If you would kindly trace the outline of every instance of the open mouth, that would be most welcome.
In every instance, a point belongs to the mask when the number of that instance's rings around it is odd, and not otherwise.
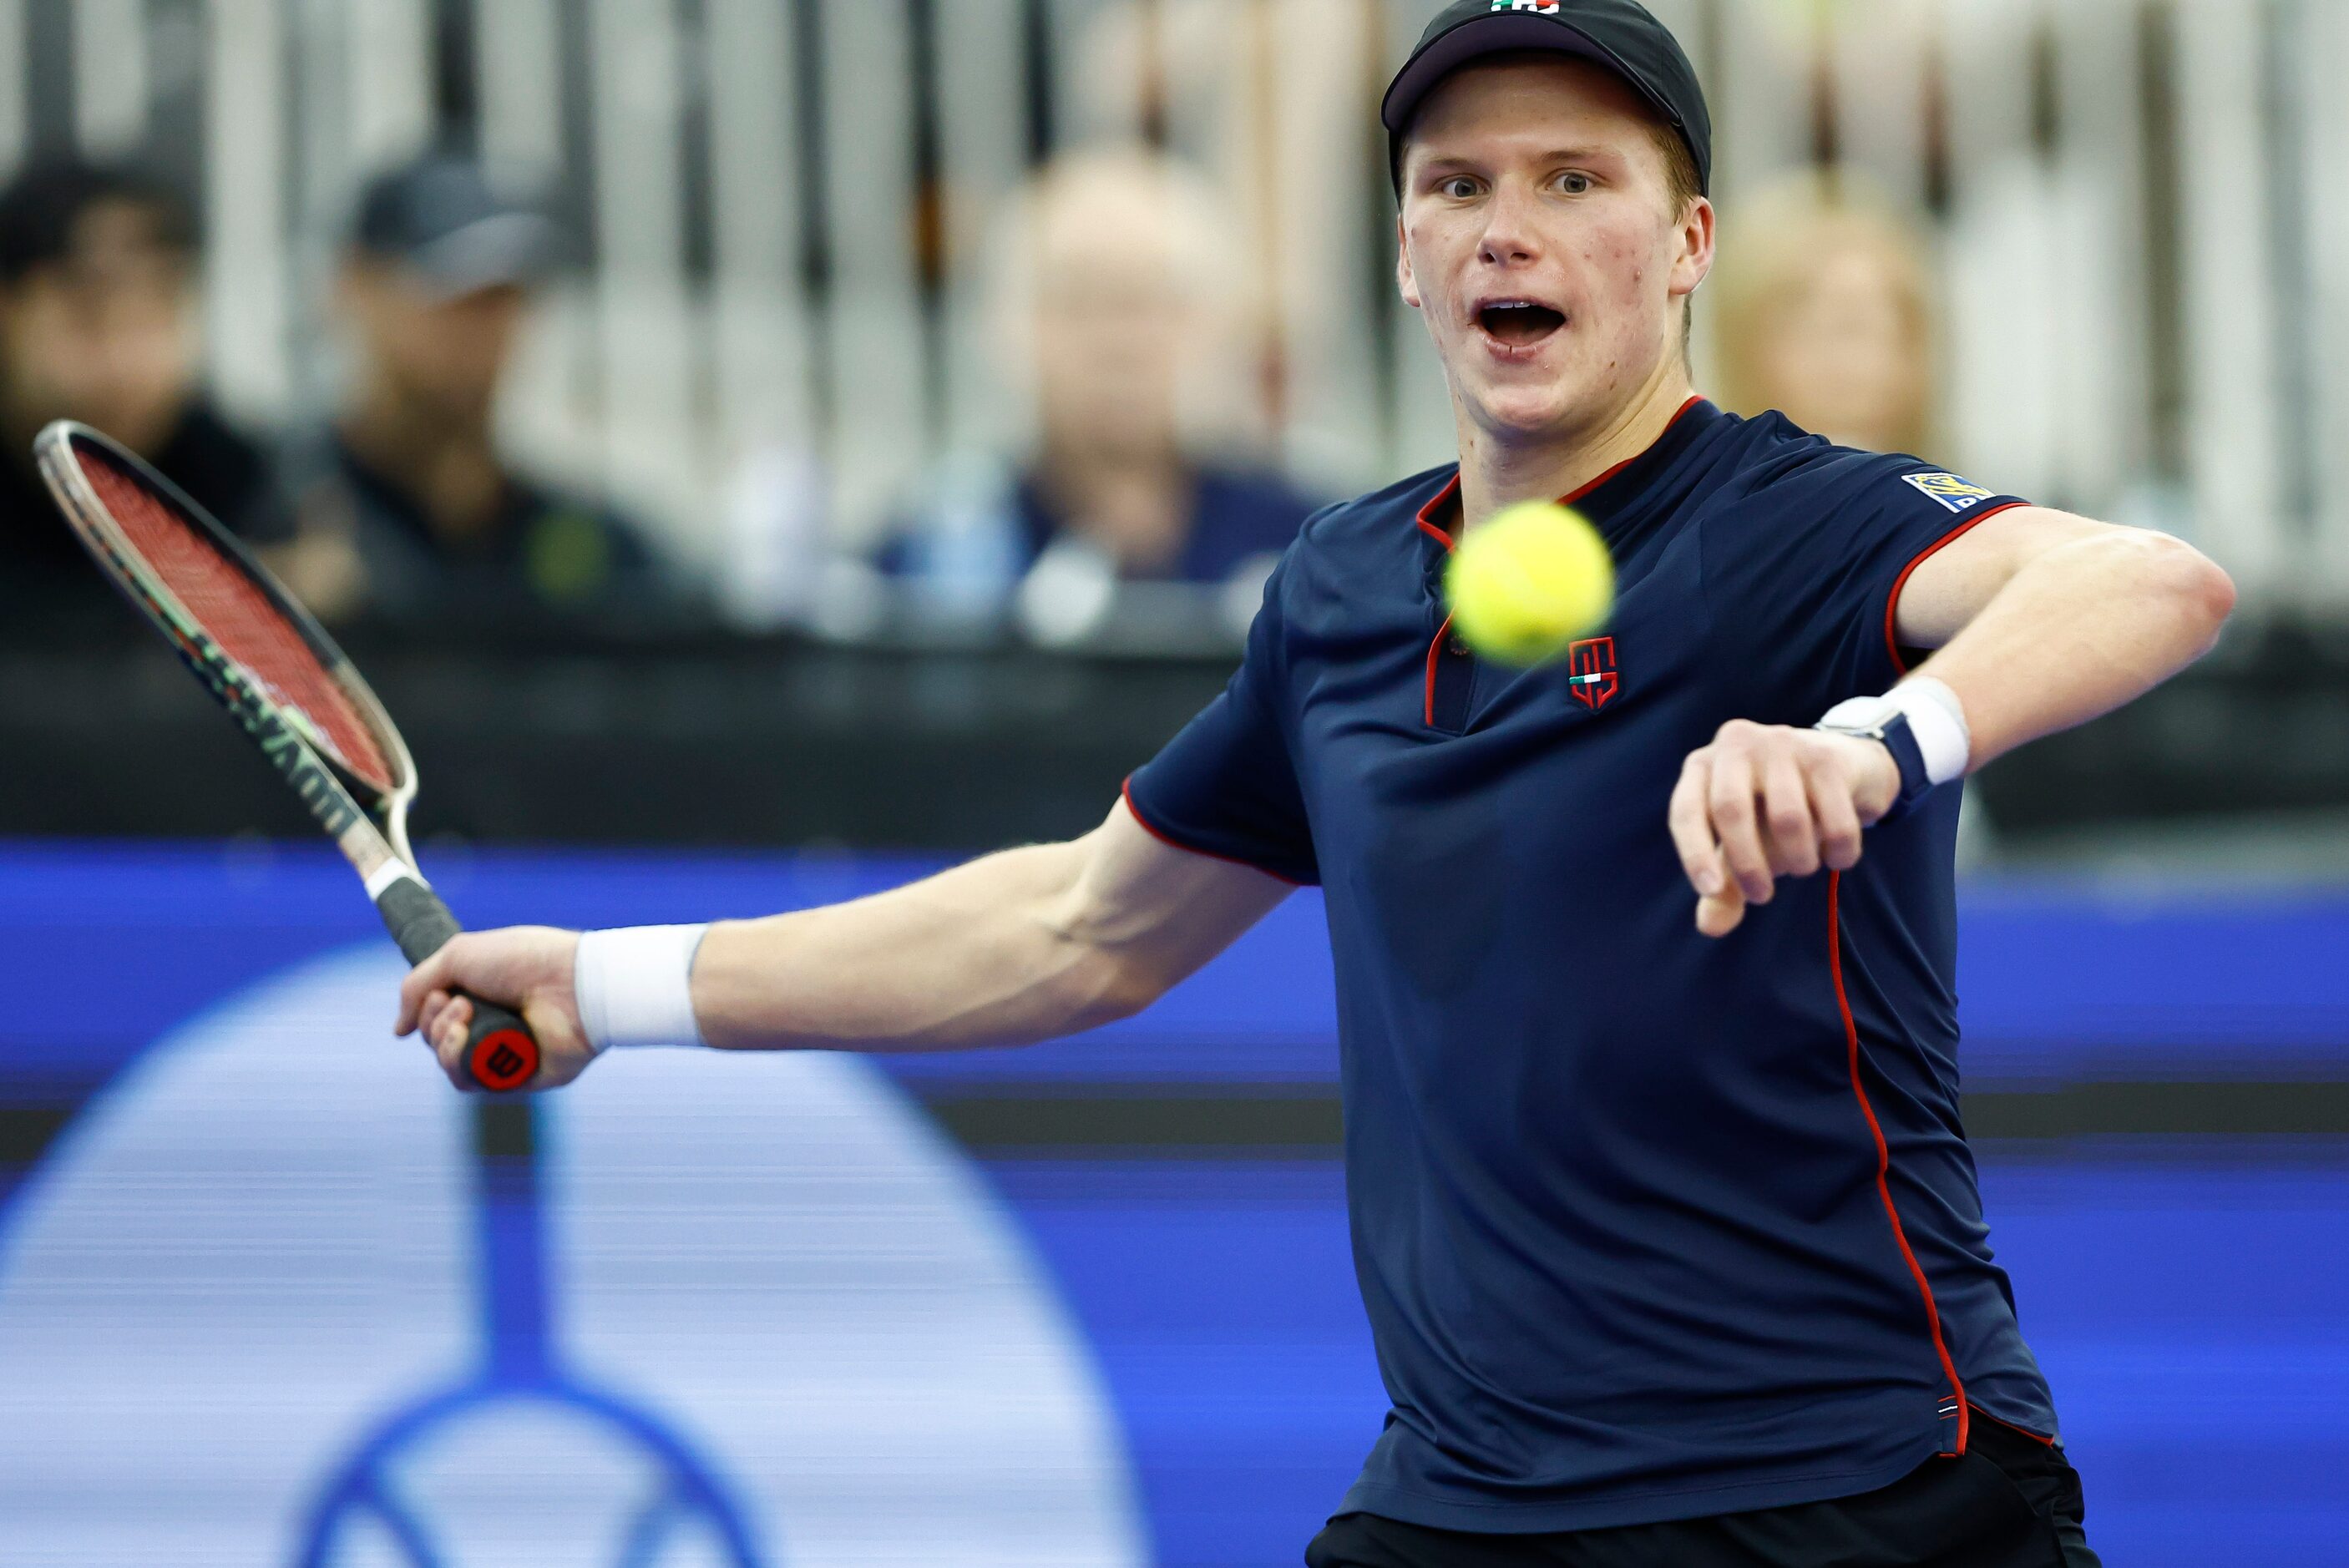
[[[1537,345],[1564,327],[1567,317],[1557,310],[1531,302],[1497,302],[1481,308],[1477,317],[1480,326],[1491,337],[1510,348],[1526,348]]]

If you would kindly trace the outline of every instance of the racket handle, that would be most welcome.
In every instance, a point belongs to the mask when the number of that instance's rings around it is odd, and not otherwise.
[[[469,1076],[481,1088],[496,1093],[519,1088],[534,1078],[540,1064],[539,1045],[525,1021],[507,1008],[470,997],[474,1014],[464,1056]],[[376,901],[378,912],[393,939],[411,966],[420,965],[461,932],[461,927],[440,897],[415,879],[404,875],[387,887]]]

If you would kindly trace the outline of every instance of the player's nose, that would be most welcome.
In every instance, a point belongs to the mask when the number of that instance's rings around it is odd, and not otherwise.
[[[1483,209],[1485,226],[1479,239],[1479,259],[1490,265],[1517,265],[1537,259],[1541,252],[1534,215],[1535,203],[1530,197],[1506,185],[1494,191]]]

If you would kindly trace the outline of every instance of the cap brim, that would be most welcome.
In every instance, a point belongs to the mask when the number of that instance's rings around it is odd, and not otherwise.
[[[1392,83],[1381,105],[1381,122],[1390,133],[1400,136],[1422,102],[1443,78],[1473,61],[1496,54],[1525,51],[1550,52],[1590,60],[1622,78],[1674,127],[1681,128],[1681,117],[1633,73],[1619,57],[1570,25],[1537,15],[1506,13],[1475,19],[1451,29],[1410,60]]]
[[[488,289],[533,284],[547,278],[561,264],[561,233],[546,218],[530,212],[505,212],[479,219],[404,255],[400,262],[440,298],[452,299]]]

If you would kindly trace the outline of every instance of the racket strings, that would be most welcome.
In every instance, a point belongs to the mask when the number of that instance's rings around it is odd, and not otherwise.
[[[344,769],[387,795],[397,788],[393,767],[372,728],[299,629],[243,567],[205,537],[201,528],[138,480],[85,449],[77,453],[99,500],[148,566],[227,655],[265,686],[273,701],[306,719],[315,737]]]

